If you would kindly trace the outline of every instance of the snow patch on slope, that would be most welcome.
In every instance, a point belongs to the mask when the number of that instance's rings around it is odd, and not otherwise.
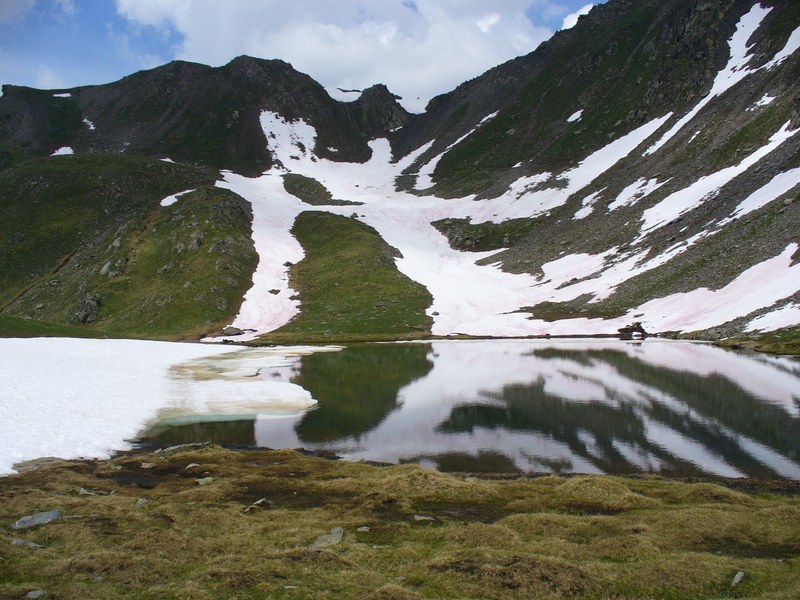
[[[74,154],[72,147],[66,146],[59,148],[53,152],[50,156],[65,156]]]
[[[746,330],[751,332],[758,331],[764,332],[777,330],[785,327],[796,326],[800,321],[800,305],[794,303],[790,303],[780,308],[755,318],[747,325]]]
[[[687,114],[683,117],[655,143],[646,150],[645,156],[653,154],[666,144],[710,102],[737,84],[754,71],[746,68],[751,58],[749,52],[752,47],[747,45],[748,41],[758,28],[765,17],[773,9],[756,4],[739,22],[735,32],[729,41],[730,53],[729,61],[723,70],[719,72],[715,79],[710,92]]]
[[[612,211],[624,206],[631,206],[652,193],[669,181],[669,180],[659,183],[656,177],[650,180],[640,178],[640,179],[623,189],[614,201],[608,206],[608,210]]]
[[[621,283],[672,260],[710,232],[702,232],[648,259],[648,247],[621,255],[616,247],[595,255],[571,254],[542,266],[543,276],[506,273],[497,264],[477,265],[497,251],[476,253],[456,251],[431,223],[446,218],[464,218],[476,223],[535,217],[561,205],[642,144],[661,127],[670,115],[651,121],[587,157],[575,167],[560,174],[543,173],[519,178],[502,196],[477,202],[471,197],[448,200],[396,191],[395,180],[430,148],[430,143],[394,163],[387,139],[371,140],[372,157],[365,163],[342,163],[315,156],[316,131],[302,120],[289,122],[274,113],[264,112],[261,121],[277,166],[255,180],[226,172],[220,185],[236,192],[253,203],[256,247],[260,258],[252,289],[248,293],[233,326],[255,330],[250,337],[282,327],[301,307],[288,283],[288,265],[303,259],[303,249],[289,232],[297,215],[304,210],[321,210],[346,216],[353,215],[353,206],[310,207],[284,191],[282,176],[288,171],[317,179],[337,198],[359,202],[358,219],[373,227],[387,243],[401,251],[396,267],[411,279],[427,287],[434,299],[427,312],[433,317],[433,332],[438,335],[464,334],[502,336],[612,333],[633,320],[642,320],[649,331],[698,329],[708,321],[715,325],[730,320],[730,309],[720,311],[719,306],[741,305],[744,315],[792,294],[799,285],[791,284],[795,272],[774,258],[742,274],[747,285],[738,280],[719,291],[700,290],[697,296],[656,299],[616,319],[571,319],[547,323],[523,309],[544,302],[564,302],[589,294],[595,303],[610,296]],[[657,226],[664,215],[655,211],[685,210],[792,136],[785,126],[768,144],[732,170],[720,172],[683,191],[693,201],[676,209],[661,202],[648,213]],[[637,181],[618,196],[616,207],[637,201],[664,184],[654,179]],[[603,189],[586,197],[574,219],[589,213]],[[781,284],[761,286],[761,294],[752,295],[760,276]],[[730,302],[740,292],[747,298],[743,303]]]
[[[160,201],[160,206],[165,207],[171,206],[177,202],[179,198],[196,190],[193,189],[189,189],[191,190],[186,190],[166,197]]]
[[[800,129],[790,130],[788,121],[781,129],[772,136],[767,144],[754,152],[737,165],[730,166],[710,175],[702,177],[693,184],[688,187],[673,193],[657,204],[643,212],[641,232],[637,242],[644,238],[648,233],[672,221],[687,212],[714,198],[722,187],[728,184],[736,177],[745,172],[797,133]]]

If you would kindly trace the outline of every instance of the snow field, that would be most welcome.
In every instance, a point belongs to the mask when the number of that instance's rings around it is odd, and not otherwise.
[[[226,346],[129,340],[102,340],[35,338],[0,340],[0,388],[5,394],[0,409],[0,474],[10,474],[15,463],[44,456],[67,458],[106,457],[113,451],[128,448],[127,441],[137,435],[145,425],[160,416],[226,413],[270,414],[300,411],[316,403],[307,391],[285,381],[273,381],[255,376],[262,370],[267,374],[285,367],[290,358],[311,351],[304,348],[266,349],[254,355]],[[219,373],[218,363],[212,371],[202,372],[203,361],[214,361],[227,357],[228,369]]]

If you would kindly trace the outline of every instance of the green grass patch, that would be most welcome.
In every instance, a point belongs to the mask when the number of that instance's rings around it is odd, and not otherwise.
[[[330,191],[320,182],[313,178],[298,174],[288,173],[283,176],[283,184],[286,191],[308,204],[316,206],[347,205],[360,205],[363,203],[350,201],[334,199]]]
[[[208,186],[183,196],[172,206],[158,210],[138,229],[134,229],[121,236],[118,249],[110,239],[102,268],[87,281],[87,289],[100,300],[93,326],[120,336],[193,339],[219,329],[230,322],[238,311],[245,293],[252,285],[252,276],[258,261],[250,231],[252,216],[249,203],[230,191]]]
[[[385,243],[374,229],[356,220],[326,213],[304,212],[299,215],[291,230],[305,250],[305,259],[290,268],[290,283],[301,295],[301,313],[288,324],[276,332],[277,336],[301,336],[312,341],[341,340],[351,336],[367,339],[362,336],[418,336],[430,331],[432,319],[424,313],[433,300],[427,290],[398,271],[394,261],[399,255],[398,251]]]
[[[0,337],[15,337],[19,338],[36,337],[105,337],[99,330],[88,330],[82,327],[46,322],[7,315],[0,315]]]
[[[212,446],[168,455],[138,453],[105,461],[62,462],[0,480],[0,555],[2,562],[0,597],[17,598],[39,588],[58,598],[254,598],[277,597],[330,598],[666,598],[697,599],[732,597],[787,599],[800,596],[800,489],[795,481],[776,487],[767,482],[684,482],[659,479],[594,476],[522,478],[501,481],[450,475],[412,465],[380,467],[306,457],[293,451],[231,451]],[[65,518],[43,526],[15,531],[8,528],[17,518],[44,510],[60,510]],[[311,543],[335,526],[344,529],[341,542],[313,550]],[[41,545],[41,550],[12,544],[14,538]],[[740,570],[745,575],[734,588],[733,579]],[[214,478],[206,485],[197,484],[202,477]]]
[[[719,345],[730,348],[755,350],[755,351],[773,354],[800,355],[800,327],[789,327],[777,331],[754,334],[750,336],[732,338],[721,341]]]

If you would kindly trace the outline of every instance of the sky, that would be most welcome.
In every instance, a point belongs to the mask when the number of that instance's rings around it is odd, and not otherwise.
[[[128,74],[179,59],[219,66],[244,53],[261,58],[281,58],[327,87],[360,89],[383,82],[412,110],[421,110],[430,97],[446,91],[511,58],[531,52],[557,30],[574,26],[578,15],[590,11],[592,3],[581,0],[224,0],[0,0],[0,82],[49,89],[113,82]]]

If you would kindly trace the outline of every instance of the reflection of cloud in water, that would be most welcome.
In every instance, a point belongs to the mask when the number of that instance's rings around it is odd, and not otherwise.
[[[394,405],[377,424],[364,431],[355,431],[334,440],[305,439],[305,430],[298,429],[301,419],[256,420],[256,442],[271,447],[303,447],[335,451],[346,458],[391,462],[436,461],[452,469],[460,455],[466,464],[487,453],[502,454],[520,471],[559,470],[582,472],[631,472],[641,470],[680,474],[713,474],[727,476],[781,476],[800,479],[797,453],[800,440],[797,398],[800,393],[800,375],[795,361],[737,354],[708,345],[656,340],[643,343],[600,340],[536,341],[433,341],[428,354],[434,368],[399,389]]]

